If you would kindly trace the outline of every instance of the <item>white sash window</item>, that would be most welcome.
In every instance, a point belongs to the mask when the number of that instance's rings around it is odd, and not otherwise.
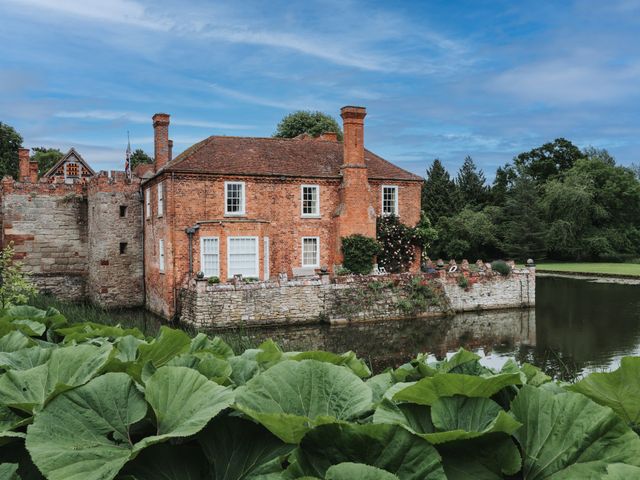
[[[201,240],[201,267],[205,277],[219,277],[220,273],[219,254],[219,241],[218,237],[203,237]]]
[[[245,277],[253,277],[257,278],[259,275],[259,270],[258,237],[228,237],[228,277],[230,278],[237,274],[241,274]]]

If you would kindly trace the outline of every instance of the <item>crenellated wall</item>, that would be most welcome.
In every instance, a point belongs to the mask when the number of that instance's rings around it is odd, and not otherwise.
[[[95,178],[70,184],[45,178],[37,182],[19,182],[7,176],[1,181],[0,208],[2,223],[2,247],[13,242],[16,259],[22,262],[25,270],[41,292],[72,301],[84,301],[88,299],[104,307],[143,306],[141,203],[139,197],[139,180],[130,180],[121,172],[100,172]],[[127,243],[126,251],[120,255],[120,242]],[[125,217],[120,217],[120,206],[126,206]]]
[[[457,312],[530,307],[535,304],[535,268],[515,270],[506,277],[496,274],[466,274],[460,273],[424,275],[393,275],[337,278],[333,281],[316,279],[310,280],[209,285],[204,281],[195,281],[182,290],[180,305],[180,320],[201,329],[307,324],[321,322],[368,321],[445,315]],[[463,275],[469,279],[467,288],[459,286],[459,280]]]

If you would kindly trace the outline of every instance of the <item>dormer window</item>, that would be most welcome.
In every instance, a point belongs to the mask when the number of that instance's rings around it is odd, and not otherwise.
[[[245,215],[245,182],[225,182],[225,215]]]

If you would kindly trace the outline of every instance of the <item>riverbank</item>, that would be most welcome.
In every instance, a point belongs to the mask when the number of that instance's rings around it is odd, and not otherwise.
[[[545,263],[536,265],[536,269],[539,273],[548,274],[585,275],[593,277],[602,277],[640,279],[640,264],[636,263],[587,263],[577,262],[575,263]]]

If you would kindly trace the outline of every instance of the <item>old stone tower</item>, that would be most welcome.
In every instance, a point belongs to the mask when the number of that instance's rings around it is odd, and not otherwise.
[[[104,307],[134,307],[144,305],[142,230],[142,205],[140,197],[140,179],[128,179],[123,172],[100,172],[96,175],[74,149],[63,158],[63,162],[42,178],[37,177],[37,164],[29,161],[29,149],[20,149],[19,179],[5,177],[0,184],[1,242],[3,246],[13,242],[17,259],[23,262],[25,271],[29,272],[33,281],[42,292],[73,301],[89,300]]]

